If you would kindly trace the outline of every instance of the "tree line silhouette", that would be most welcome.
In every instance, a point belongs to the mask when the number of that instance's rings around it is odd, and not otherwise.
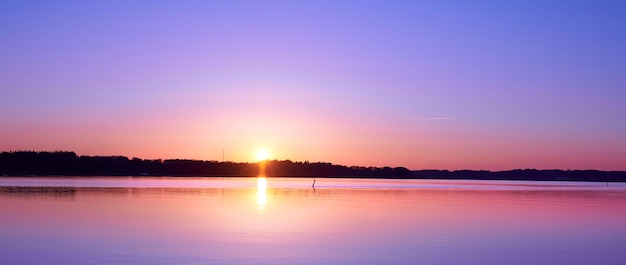
[[[270,160],[259,163],[240,163],[181,159],[155,160],[135,158],[130,159],[123,156],[79,156],[70,151],[41,152],[31,151],[0,152],[0,174],[15,176],[34,175],[67,176],[90,175],[138,175],[161,176],[259,176],[260,163],[264,165],[264,175],[269,176],[302,177],[349,177],[382,178],[429,179],[469,179],[492,180],[593,181],[626,181],[626,171],[570,170],[552,170],[520,169],[505,171],[465,170],[418,170],[412,171],[402,167],[368,167],[335,165],[330,163],[320,162],[296,162],[288,160]]]
[[[41,152],[31,151],[0,152],[0,174],[7,175],[142,175],[161,176],[165,175],[172,176],[256,176],[260,174],[259,163],[264,163],[264,172],[265,176],[324,177],[374,177],[407,178],[412,177],[412,171],[402,167],[350,167],[321,162],[316,163],[270,160],[257,163],[245,163],[176,159],[163,160],[159,159],[154,160],[135,158],[130,159],[123,156],[79,156],[70,151]]]

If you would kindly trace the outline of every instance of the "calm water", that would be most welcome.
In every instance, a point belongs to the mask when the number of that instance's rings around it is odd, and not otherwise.
[[[626,257],[626,184],[603,183],[412,180],[366,180],[317,178],[315,189],[311,188],[312,179],[252,178],[0,178],[0,264],[624,264]]]

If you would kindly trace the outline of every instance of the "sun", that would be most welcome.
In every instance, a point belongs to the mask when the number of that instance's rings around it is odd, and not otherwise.
[[[270,155],[269,156],[269,152],[265,149],[261,149],[257,151],[256,156],[257,161],[261,161],[268,160]]]

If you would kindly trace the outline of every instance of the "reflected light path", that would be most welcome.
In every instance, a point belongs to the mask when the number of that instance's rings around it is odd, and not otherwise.
[[[260,209],[264,209],[267,203],[267,191],[266,193],[267,187],[267,181],[265,177],[264,176],[260,176],[258,177],[257,188],[257,200],[258,208]]]

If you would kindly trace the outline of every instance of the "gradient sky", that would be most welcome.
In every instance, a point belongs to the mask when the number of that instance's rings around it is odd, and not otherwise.
[[[626,1],[140,1],[2,1],[0,9],[0,150],[72,150],[81,155],[120,155],[145,158],[185,158],[222,161],[222,150],[229,161],[252,161],[258,148],[266,148],[273,158],[369,166],[403,166],[413,169],[490,169],[538,168],[626,170]]]

